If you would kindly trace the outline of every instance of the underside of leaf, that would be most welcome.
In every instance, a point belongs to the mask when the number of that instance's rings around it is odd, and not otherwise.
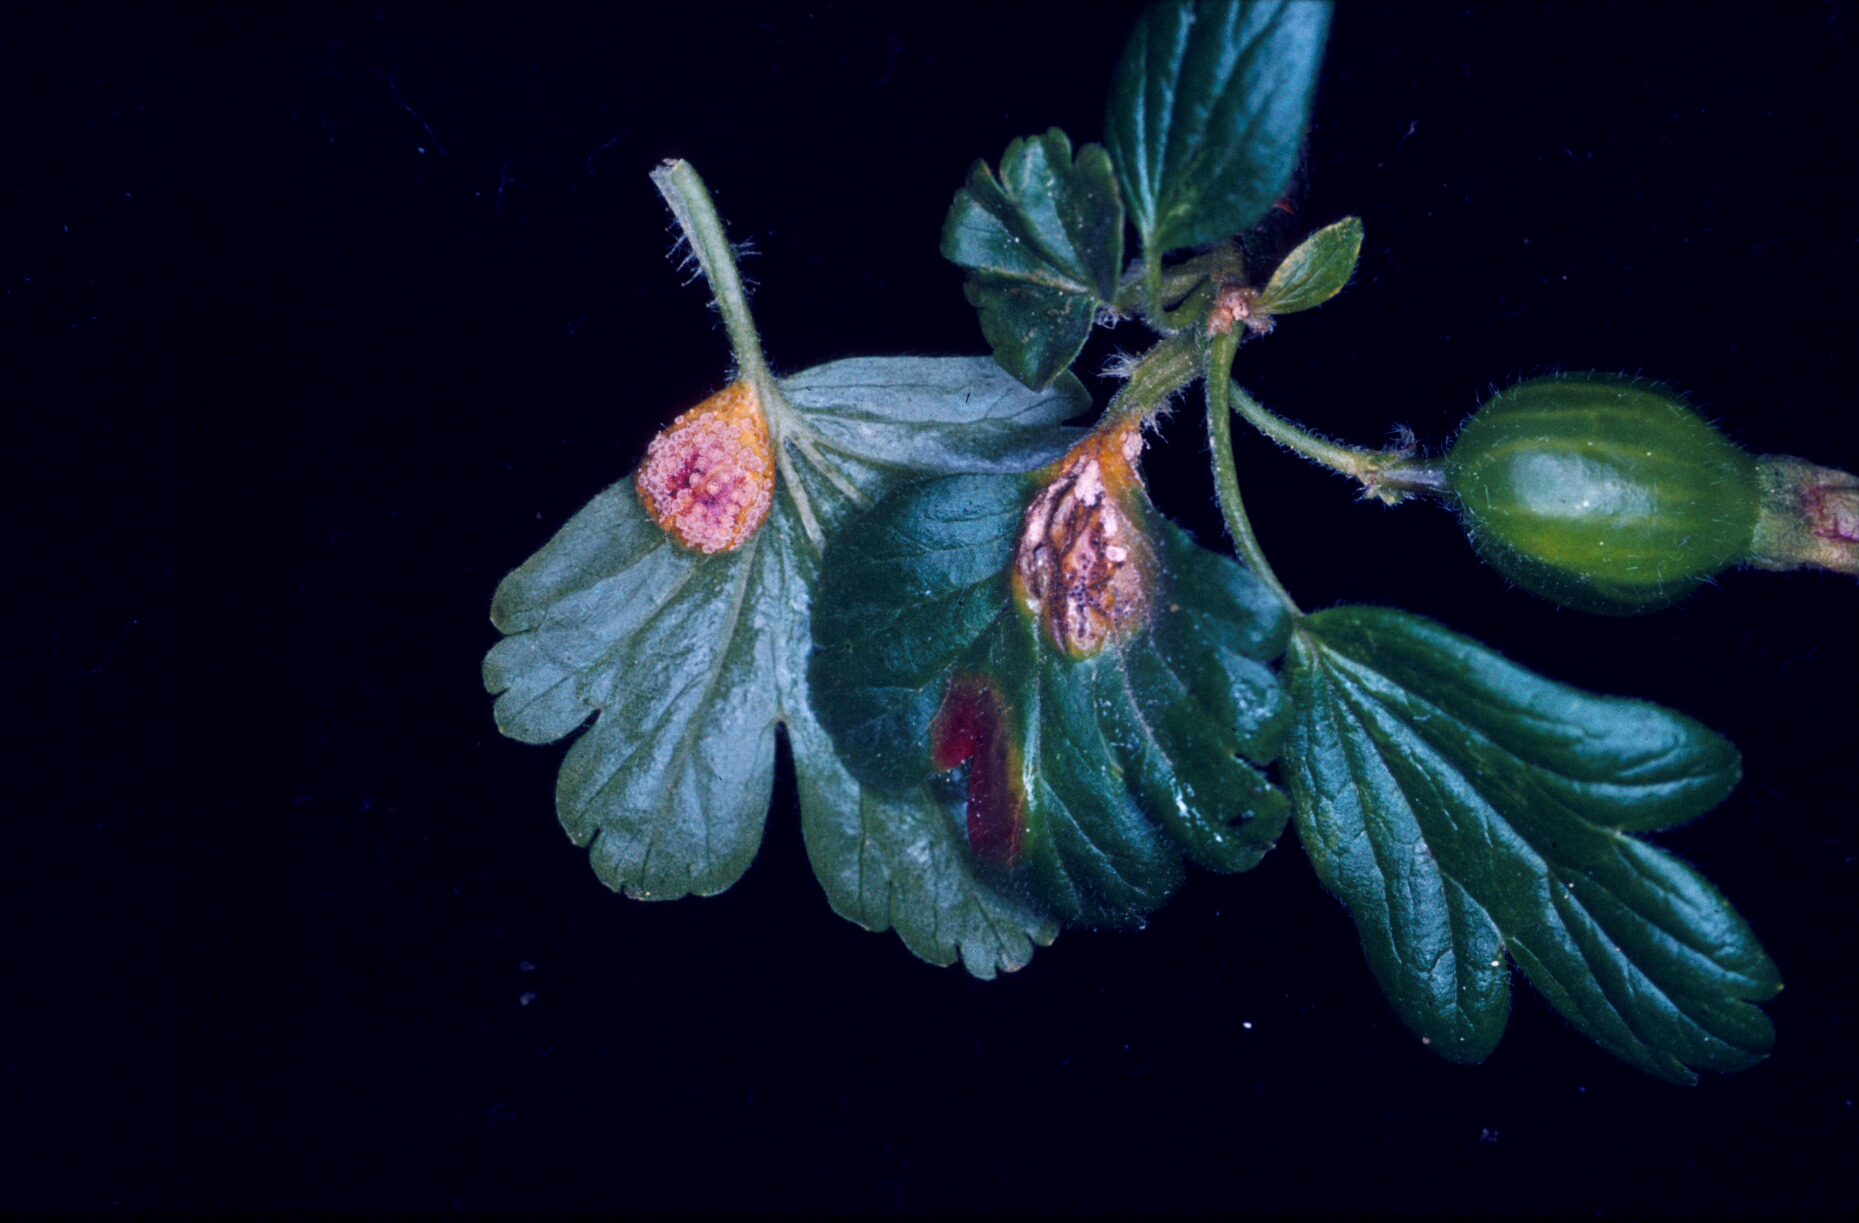
[[[1026,390],[986,358],[839,361],[787,379],[769,413],[778,418],[788,458],[766,518],[715,551],[704,551],[713,534],[664,529],[652,516],[677,494],[683,466],[647,489],[625,480],[600,494],[498,588],[492,618],[505,637],[484,660],[500,730],[527,743],[552,743],[590,722],[568,751],[557,783],[557,814],[605,883],[631,896],[653,899],[712,894],[733,884],[756,854],[772,790],[776,729],[785,725],[801,784],[803,827],[809,854],[836,910],[871,930],[893,928],[922,957],[946,965],[959,957],[980,977],[1019,967],[1057,931],[1051,916],[982,880],[968,853],[957,803],[924,787],[877,795],[847,773],[812,714],[806,683],[809,614],[820,560],[807,523],[830,531],[901,480],[952,471],[1021,471],[1063,454],[1076,435],[1058,425],[1087,406],[1083,389],[1067,377],[1042,394]]]

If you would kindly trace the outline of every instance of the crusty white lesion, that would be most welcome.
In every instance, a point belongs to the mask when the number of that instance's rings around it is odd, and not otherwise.
[[[1027,509],[1015,560],[1017,584],[1026,607],[1043,623],[1054,646],[1078,659],[1099,653],[1113,632],[1139,620],[1147,607],[1147,580],[1132,551],[1136,529],[1107,486],[1099,455],[1088,450],[1074,458],[1061,475],[1038,494]],[[1126,462],[1141,450],[1141,436],[1132,430],[1120,445]]]

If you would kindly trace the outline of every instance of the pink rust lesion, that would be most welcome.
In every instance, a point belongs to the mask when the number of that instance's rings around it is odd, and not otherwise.
[[[734,383],[678,417],[652,441],[636,476],[636,488],[647,513],[682,546],[708,554],[735,550],[751,539],[767,517],[773,502],[775,467],[767,423],[753,388],[747,381]]]
[[[1042,624],[1051,643],[1065,655],[1080,659],[1096,655],[1112,639],[1146,621],[1154,572],[1153,556],[1129,508],[1143,494],[1134,463],[1143,446],[1139,427],[1130,427],[1087,439],[1056,465],[1059,474],[1036,495],[1025,514],[1014,563],[1013,585],[1016,599]]]

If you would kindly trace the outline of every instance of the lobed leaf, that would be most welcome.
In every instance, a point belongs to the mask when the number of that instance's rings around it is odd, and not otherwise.
[[[955,804],[921,786],[881,797],[847,774],[812,715],[807,683],[808,621],[820,561],[798,505],[801,496],[829,532],[898,481],[953,470],[1007,471],[1047,461],[1070,446],[1077,432],[1057,427],[1088,405],[1083,389],[1069,378],[1042,395],[1020,386],[986,358],[938,360],[839,361],[783,382],[782,429],[798,488],[784,480],[766,524],[740,550],[704,555],[679,547],[644,513],[630,479],[603,491],[497,589],[491,617],[505,637],[484,660],[500,730],[527,743],[552,742],[594,718],[567,754],[557,783],[557,814],[608,885],[636,897],[662,899],[721,891],[735,881],[755,855],[771,796],[776,726],[785,725],[801,783],[803,828],[811,860],[837,912],[870,929],[896,928],[913,951],[938,964],[960,957],[980,977],[1018,967],[1057,930],[1049,914],[982,881],[968,861]]]
[[[1133,29],[1114,77],[1106,123],[1106,140],[1125,204],[1141,236],[1145,262],[1155,263],[1166,250],[1218,241],[1251,227],[1282,196],[1296,167],[1330,18],[1329,4],[1301,0],[1168,0],[1148,7]]]
[[[1695,1069],[1740,1070],[1767,1055],[1774,1036],[1769,1020],[1754,1004],[1780,989],[1778,973],[1741,917],[1707,881],[1676,858],[1629,835],[1691,819],[1719,803],[1739,778],[1740,760],[1728,741],[1682,715],[1643,702],[1597,696],[1543,678],[1425,619],[1386,609],[1341,606],[1303,619],[1292,642],[1288,677],[1296,718],[1286,749],[1286,775],[1300,835],[1322,880],[1350,908],[1375,975],[1403,1020],[1443,1056],[1472,1063],[1487,1056],[1502,1034],[1508,1006],[1507,950],[1558,1011],[1613,1055],[1671,1082],[1695,1083]]]
[[[641,899],[715,894],[735,882],[757,851],[773,773],[777,694],[763,678],[773,665],[771,635],[747,612],[780,592],[779,546],[770,541],[794,529],[787,515],[772,522],[741,552],[706,557],[677,548],[645,514],[629,482],[605,490],[527,564],[504,580],[493,604],[493,621],[510,636],[491,651],[484,670],[487,689],[504,692],[495,707],[500,729],[529,742],[547,742],[578,726],[592,709],[604,714],[572,747],[557,778],[557,813],[574,843],[590,847],[595,870],[609,886]],[[552,720],[542,725],[528,715],[541,705]]]
[[[1113,298],[1122,261],[1123,212],[1108,155],[1100,145],[1087,145],[1074,156],[1066,134],[1055,127],[1043,135],[1011,141],[1001,159],[998,179],[984,161],[977,161],[952,204],[942,233],[941,254],[967,271],[965,290],[999,363],[1028,387],[1045,388],[1076,359],[1100,310]]]
[[[926,787],[915,787],[896,798],[860,784],[841,764],[826,733],[810,711],[796,709],[785,724],[795,759],[807,852],[836,912],[871,931],[895,929],[911,951],[926,961],[947,967],[959,957],[972,974],[983,979],[1027,965],[1035,947],[1051,945],[1059,926],[1047,911],[978,879],[963,834],[959,800],[938,796]]]

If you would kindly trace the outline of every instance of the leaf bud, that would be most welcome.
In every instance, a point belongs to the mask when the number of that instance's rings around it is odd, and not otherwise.
[[[734,383],[679,416],[651,442],[635,479],[639,497],[648,514],[682,546],[708,554],[733,550],[750,540],[768,516],[773,499],[775,468],[768,426],[753,386],[746,380]]]

